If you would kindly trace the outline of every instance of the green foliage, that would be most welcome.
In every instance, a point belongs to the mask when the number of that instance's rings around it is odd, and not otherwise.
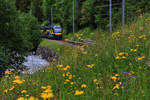
[[[29,12],[31,3],[31,0],[16,0],[16,3],[15,3],[17,10],[19,10],[23,12],[27,12],[25,13]]]
[[[103,29],[104,30],[108,30],[109,24],[109,0],[74,0],[75,4],[75,28],[76,32],[78,30],[89,26],[94,29],[99,28]],[[57,2],[54,0],[43,0],[43,4],[42,7],[44,15],[45,20],[50,20],[50,9],[53,8],[53,15],[54,23],[58,23],[63,27],[64,31],[64,33],[67,33],[72,32],[72,1],[65,0]],[[125,11],[125,17],[126,23],[131,21],[132,20],[137,16],[138,16],[144,12],[148,12],[150,8],[149,5],[150,5],[150,1],[148,0],[126,0]],[[122,20],[122,0],[113,0],[112,5],[112,26],[114,30],[119,23],[119,26]]]
[[[27,55],[30,50],[35,47],[40,43],[40,35],[38,23],[36,19],[30,15],[22,14],[16,10],[15,3],[14,1],[4,0],[0,0],[0,10],[1,8],[0,15],[0,41],[1,48],[0,51],[0,65],[3,67],[0,67],[0,71],[2,75],[6,69],[12,69],[16,71],[19,71],[23,69],[22,63],[24,60],[24,56]]]
[[[42,0],[31,0],[31,4],[32,14],[36,17],[37,17],[39,21],[42,21],[43,17],[42,19],[43,15],[41,6],[42,4]]]
[[[40,30],[40,26],[36,18],[29,14],[22,13],[22,15],[21,13],[19,17],[21,20],[23,24],[24,22],[24,27],[25,27],[28,34],[29,42],[32,43],[31,49],[32,48],[33,49],[34,48],[38,48],[36,47],[40,44],[41,40],[41,34],[39,28]]]

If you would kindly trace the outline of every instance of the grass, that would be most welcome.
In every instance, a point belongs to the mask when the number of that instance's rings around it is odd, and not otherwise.
[[[52,98],[55,100],[149,100],[150,98],[149,91],[150,93],[150,69],[147,63],[149,56],[149,52],[150,22],[149,24],[150,18],[148,14],[143,17],[139,17],[137,21],[128,25],[127,25],[122,28],[111,34],[107,33],[101,33],[101,31],[92,32],[95,34],[90,34],[88,37],[95,40],[97,44],[90,46],[85,45],[77,48],[70,48],[65,46],[61,48],[61,55],[62,57],[59,62],[53,62],[48,68],[46,67],[42,70],[32,75],[21,75],[19,80],[22,81],[24,78],[25,82],[13,84],[12,80],[17,80],[15,78],[16,74],[10,74],[5,76],[0,83],[0,89],[1,87],[0,96],[2,98],[7,98],[1,100],[15,100],[20,97],[28,98],[32,96],[37,98],[40,100],[46,100],[41,98],[41,93],[44,93],[44,89],[41,88],[46,88],[45,95],[45,99],[47,95],[51,97],[48,100]],[[49,45],[46,40],[40,45],[52,48],[51,44],[55,50],[59,47],[52,43]],[[76,35],[76,40],[80,40],[86,38],[87,34],[83,34],[83,36],[81,32]],[[26,90],[26,93],[21,93],[22,90]],[[40,87],[43,86],[47,86],[50,85],[49,87]],[[12,86],[16,87],[13,90]],[[30,98],[29,100],[34,100]]]

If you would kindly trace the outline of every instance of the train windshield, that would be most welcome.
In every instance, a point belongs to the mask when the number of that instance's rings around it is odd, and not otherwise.
[[[59,26],[54,26],[53,28],[55,33],[61,33],[62,32],[62,28]]]

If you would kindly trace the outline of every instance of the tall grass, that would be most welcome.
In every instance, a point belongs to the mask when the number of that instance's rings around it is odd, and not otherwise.
[[[0,89],[1,87],[0,96],[2,98],[7,98],[5,100],[15,100],[16,98],[23,97],[28,94],[30,96],[26,96],[26,98],[33,96],[41,100],[45,100],[47,99],[42,99],[41,94],[44,90],[40,87],[49,85],[51,86],[50,90],[50,94],[54,96],[50,99],[59,100],[149,100],[150,98],[149,91],[150,93],[150,69],[148,64],[149,60],[149,51],[150,23],[150,15],[145,15],[144,17],[140,16],[136,22],[129,25],[126,25],[122,28],[111,34],[109,33],[101,33],[97,31],[88,35],[88,38],[94,39],[97,44],[89,46],[86,45],[75,48],[63,47],[62,57],[59,62],[54,62],[48,67],[46,67],[42,70],[32,75],[22,75],[20,78],[25,80],[25,82],[18,84],[13,85],[13,79],[14,81],[15,74],[10,74],[9,77],[5,76],[0,83]],[[87,37],[87,34],[81,35],[81,31],[80,34],[76,35],[76,39],[83,39]],[[21,93],[22,90],[26,90],[26,93]],[[12,86],[16,87],[11,90]],[[8,89],[8,92],[3,90]]]

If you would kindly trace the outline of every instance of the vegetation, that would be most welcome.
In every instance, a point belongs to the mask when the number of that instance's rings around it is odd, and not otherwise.
[[[56,0],[37,0],[39,1],[33,0],[20,0],[22,1],[16,0],[17,8],[22,11],[27,12],[32,9],[33,13],[34,16],[38,18],[38,20],[42,23],[46,21],[47,21],[50,26],[51,22],[50,24],[51,17],[50,19],[51,13],[51,8],[53,8],[53,16],[54,24],[59,24],[63,27],[64,33],[68,33],[72,32],[72,4],[73,0],[67,1],[69,0],[64,0],[60,1]],[[109,0],[74,0],[75,8],[75,28],[76,32],[84,28],[89,27],[93,29],[100,28],[106,31],[107,29],[108,31],[109,23]],[[135,17],[145,13],[149,11],[150,9],[150,1],[148,0],[126,0],[125,3],[125,17],[126,23],[130,23]],[[122,0],[113,0],[112,3],[112,26],[115,31],[116,26],[121,23],[122,9]],[[24,6],[19,6],[22,5]]]
[[[1,18],[0,19],[0,41],[1,48],[0,49],[0,66],[1,64],[0,71],[0,75],[2,76],[7,69],[12,69],[16,71],[19,71],[23,69],[23,65],[22,67],[21,65],[24,60],[24,57],[29,51],[37,46],[40,42],[40,35],[39,26],[36,18],[28,14],[24,14],[16,10],[15,3],[13,0],[12,1],[4,0],[0,0],[0,10],[1,8],[0,14]]]
[[[0,41],[0,75],[1,79],[0,84],[1,91],[0,92],[0,99],[5,100],[48,100],[54,99],[65,100],[110,100],[145,100],[150,99],[150,85],[149,87],[150,71],[149,65],[150,49],[149,42],[150,44],[150,14],[146,12],[150,10],[150,0],[126,0],[126,25],[120,27],[121,19],[121,6],[122,0],[113,0],[113,6],[112,10],[113,18],[113,33],[107,33],[109,17],[109,0],[75,0],[75,26],[77,33],[66,35],[65,39],[81,41],[87,38],[95,41],[94,45],[85,45],[74,48],[68,46],[57,44],[53,42],[45,40],[42,41],[40,31],[40,25],[50,24],[50,9],[53,8],[53,12],[54,24],[60,24],[63,28],[64,33],[70,33],[72,30],[72,1],[68,0],[26,0],[0,0]],[[35,50],[39,44],[56,51],[61,57],[58,62],[54,61],[50,63],[50,66],[46,67],[39,71],[31,75],[17,73],[25,69],[22,65],[25,56],[31,51]],[[32,14],[28,13],[32,10]],[[13,72],[9,70],[13,68]]]
[[[150,69],[149,68],[148,59],[150,55],[149,50],[149,35],[150,31],[149,26],[150,26],[149,22],[150,20],[149,18],[150,14],[143,16],[139,16],[138,20],[128,25],[126,25],[121,29],[116,30],[113,34],[107,33],[102,33],[98,31],[91,34],[88,32],[92,37],[96,36],[95,40],[97,44],[90,46],[84,45],[74,49],[67,47],[63,47],[62,57],[59,62],[53,62],[49,67],[45,67],[44,69],[37,72],[32,75],[23,75],[19,77],[17,75],[10,72],[6,72],[6,74],[3,78],[0,84],[0,87],[3,91],[0,92],[2,98],[12,99],[16,99],[20,100],[24,98],[31,100],[40,100],[44,100],[47,98],[51,99],[51,98],[63,100],[89,100],[94,99],[102,100],[100,99],[113,100],[127,100],[125,99],[134,100],[144,100],[150,98],[149,91],[150,93],[149,80],[149,73]],[[81,39],[79,32],[76,38]],[[82,37],[84,39],[84,33]]]

